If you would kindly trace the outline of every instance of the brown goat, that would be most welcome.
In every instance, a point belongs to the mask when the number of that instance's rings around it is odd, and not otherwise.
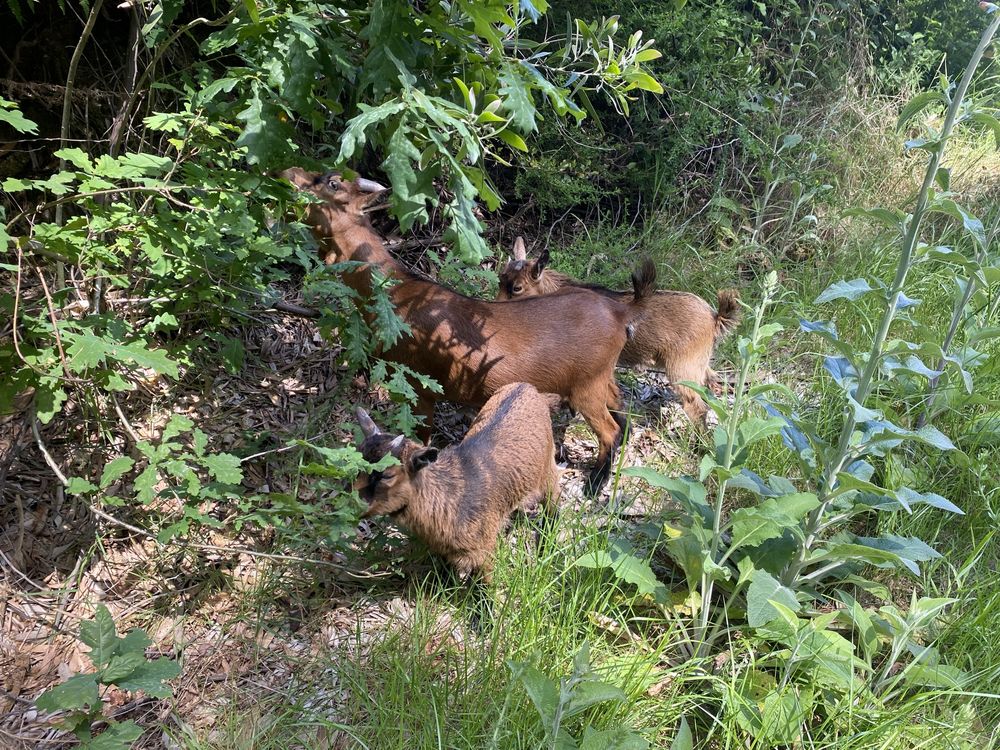
[[[633,276],[634,291],[631,300],[618,300],[586,290],[574,289],[548,296],[503,303],[469,298],[409,272],[389,254],[364,214],[383,193],[372,196],[365,191],[368,182],[342,180],[337,174],[319,175],[294,167],[281,175],[321,200],[309,205],[307,219],[314,228],[325,262],[360,261],[367,264],[343,274],[343,280],[364,300],[371,296],[373,267],[396,282],[388,291],[397,313],[411,330],[380,355],[385,359],[403,364],[440,382],[447,400],[480,406],[504,384],[527,381],[542,393],[557,394],[572,408],[579,412],[598,436],[599,448],[597,463],[588,478],[587,491],[594,495],[609,477],[612,458],[625,426],[613,369],[642,302],[653,290],[656,269],[649,263]],[[435,394],[420,390],[417,411],[427,418],[422,438],[429,437]]]
[[[502,386],[484,405],[461,443],[441,450],[398,436],[383,434],[362,409],[356,410],[365,438],[359,449],[366,460],[374,464],[390,452],[400,463],[358,479],[357,489],[369,505],[363,516],[388,515],[419,537],[434,551],[449,560],[463,578],[478,570],[486,582],[490,580],[496,539],[514,509],[541,503],[551,516],[558,509],[559,471],[555,463],[549,400],[529,384],[517,383]]]
[[[688,417],[695,423],[704,423],[708,408],[700,395],[679,381],[689,381],[708,387],[717,379],[710,362],[716,342],[738,324],[740,317],[738,294],[735,290],[720,290],[717,295],[718,312],[714,311],[701,297],[691,293],[675,291],[658,291],[641,302],[644,313],[637,322],[633,336],[626,342],[617,364],[628,367],[643,366],[660,368],[666,373]],[[632,301],[632,294],[614,291],[601,286],[585,284],[559,272],[546,268],[549,258],[548,249],[543,250],[537,260],[527,261],[524,240],[519,236],[514,243],[513,258],[501,273],[497,300],[520,299],[555,293],[570,288],[585,288],[624,301]]]

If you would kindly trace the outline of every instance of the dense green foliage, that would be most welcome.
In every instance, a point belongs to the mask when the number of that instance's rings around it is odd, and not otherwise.
[[[694,206],[712,197],[726,214],[747,210],[721,200],[717,188],[741,191],[748,202],[779,175],[800,201],[820,197],[837,200],[826,183],[836,179],[838,153],[836,129],[845,125],[830,118],[829,99],[861,86],[888,95],[926,85],[941,67],[957,77],[975,48],[982,13],[970,2],[785,2],[734,3],[722,0],[686,4],[680,12],[669,3],[629,3],[618,9],[624,26],[642,28],[664,55],[648,66],[665,90],[660,99],[643,101],[641,115],[623,123],[614,118],[611,107],[596,106],[601,129],[571,136],[557,120],[544,124],[537,155],[531,154],[519,165],[516,183],[518,197],[533,196],[551,218],[602,197],[617,196],[634,203]],[[607,13],[607,5],[599,0],[581,3],[553,3],[553,13]],[[740,225],[729,215],[726,230]]]
[[[962,159],[1000,144],[994,65],[976,43],[992,16],[967,3],[908,0],[645,3],[374,0],[335,7],[303,1],[207,4],[165,0],[153,10],[131,8],[134,47],[109,45],[109,59],[141,59],[103,144],[77,144],[66,115],[55,129],[24,103],[0,99],[0,125],[24,139],[47,129],[55,167],[4,170],[0,240],[4,247],[0,340],[0,413],[23,411],[39,449],[68,494],[111,520],[123,513],[158,544],[195,549],[210,529],[264,535],[274,553],[342,550],[353,536],[360,504],[348,483],[368,466],[354,450],[305,425],[299,438],[269,449],[294,457],[278,469],[330,499],[322,504],[248,485],[244,466],[270,436],[249,430],[223,445],[191,417],[173,413],[150,435],[137,435],[122,404],[170,400],[171,389],[242,371],[248,356],[236,327],[301,283],[347,375],[364,370],[392,401],[394,428],[412,430],[415,372],[378,359],[378,349],[407,334],[382,289],[365,301],[338,278],[351,264],[320,267],[307,229],[293,219],[304,200],[270,175],[289,164],[356,171],[392,184],[390,211],[404,235],[427,231],[444,245],[435,271],[467,292],[480,289],[489,238],[508,220],[554,242],[555,266],[583,277],[623,284],[638,247],[661,263],[661,284],[710,295],[722,285],[742,284],[750,318],[728,350],[737,370],[732,401],[704,393],[718,420],[700,454],[677,465],[624,468],[671,502],[640,525],[548,530],[536,557],[512,552],[498,567],[499,610],[444,678],[428,655],[433,629],[397,632],[339,667],[358,719],[349,729],[371,747],[414,746],[408,733],[439,745],[574,748],[837,746],[981,747],[1000,716],[991,683],[1000,676],[996,560],[998,406],[998,202],[971,182]],[[104,609],[83,631],[99,672],[75,677],[38,700],[40,709],[72,709],[72,727],[85,741],[101,714],[96,691],[148,669],[141,636],[118,638]],[[94,442],[89,454],[53,457],[44,442],[65,424]],[[102,39],[101,2],[91,3],[78,52]],[[421,612],[461,598],[435,581]],[[121,722],[100,736],[131,742],[137,730]],[[8,1],[24,24],[43,11]],[[445,726],[425,720],[446,705]]]
[[[638,91],[660,89],[640,66],[658,54],[638,34],[615,46],[616,21],[576,22],[560,44],[541,45],[518,39],[518,31],[544,8],[525,4],[523,12],[494,1],[429,6],[424,13],[410,13],[406,3],[380,1],[364,12],[329,12],[309,2],[265,6],[237,3],[210,25],[222,28],[201,38],[197,58],[158,82],[173,89],[172,110],[147,114],[130,140],[157,148],[132,151],[115,141],[107,154],[88,154],[78,148],[59,148],[60,172],[37,179],[6,178],[2,187],[9,194],[40,192],[53,198],[9,217],[0,241],[15,243],[15,259],[3,267],[13,278],[13,293],[0,298],[0,307],[18,323],[1,349],[0,409],[31,388],[34,414],[47,425],[72,395],[91,416],[100,418],[120,393],[135,389],[137,379],[191,372],[211,361],[234,371],[242,367],[242,343],[220,330],[259,300],[274,297],[269,285],[288,278],[289,266],[312,270],[317,262],[302,249],[303,231],[287,236],[269,228],[289,197],[288,188],[265,176],[269,170],[293,163],[359,165],[377,153],[393,187],[392,206],[403,230],[429,218],[428,208],[440,204],[437,181],[453,196],[442,207],[454,253],[475,260],[487,253],[473,202],[479,195],[491,209],[500,203],[483,168],[511,148],[521,150],[544,110],[579,121],[587,116],[573,97],[604,91],[623,109]],[[428,381],[402,366],[368,361],[369,352],[404,333],[382,293],[358,307],[334,266],[311,275],[310,290],[324,299],[326,331],[337,329],[349,365],[372,365],[372,377],[404,404],[396,422],[407,430],[415,426],[407,404],[416,396],[410,380]],[[209,519],[195,509],[203,499],[233,498],[231,485],[243,479],[235,456],[205,454],[206,442],[194,432],[194,453],[177,454],[177,444],[134,441],[147,461],[136,478],[135,500],[149,505],[161,474],[179,482],[169,494],[186,501],[188,517],[163,536],[188,530],[188,518]],[[194,33],[205,19],[180,22],[181,2],[173,2],[141,27],[141,41],[153,54],[146,76],[183,34]],[[69,286],[60,274],[43,296],[23,294],[27,283],[33,286],[41,258],[78,268],[77,282]],[[5,102],[4,121],[22,133],[36,126]],[[128,469],[101,484],[80,479],[70,489],[84,494],[105,488]],[[338,156],[317,142],[330,132],[341,132]],[[352,476],[364,463],[345,454],[338,473]],[[77,291],[80,297],[61,321],[56,314]],[[570,75],[576,83],[559,86],[548,80],[556,75]],[[365,324],[365,312],[372,312],[373,330]],[[307,139],[315,144],[300,156]]]

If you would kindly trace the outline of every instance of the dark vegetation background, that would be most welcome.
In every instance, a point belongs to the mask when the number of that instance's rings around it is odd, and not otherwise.
[[[580,129],[555,116],[545,117],[530,152],[511,167],[490,166],[505,201],[504,214],[536,216],[539,223],[550,224],[568,210],[615,211],[618,216],[659,209],[696,211],[719,192],[747,204],[763,186],[758,164],[768,158],[776,108],[795,57],[794,112],[821,127],[827,104],[845,92],[896,97],[929,84],[939,70],[961,71],[975,45],[980,12],[975,3],[953,0],[938,2],[837,2],[816,4],[818,18],[803,38],[808,5],[789,3],[690,2],[677,9],[673,3],[554,2],[539,24],[527,27],[526,36],[538,39],[562,32],[567,13],[576,19],[619,16],[622,29],[642,29],[664,55],[647,65],[666,90],[662,96],[641,98],[627,120],[607,101],[595,97],[593,118]],[[53,166],[71,51],[80,37],[84,8],[59,2],[11,3],[3,9],[7,20],[0,29],[5,97],[18,101],[25,115],[39,124],[38,137],[14,139],[14,132],[4,124],[3,176],[30,177],[48,174]],[[108,6],[102,10],[76,76],[71,140],[98,152],[109,145],[116,119],[137,76],[132,42],[136,33],[130,11]],[[171,84],[190,74],[199,56],[198,45],[213,29],[206,24],[182,33],[149,76],[162,85],[142,91],[149,111],[172,100]],[[171,3],[174,26],[219,14],[216,2]],[[831,175],[844,171],[851,156],[839,144],[816,142],[813,147],[827,146],[818,157]],[[329,132],[308,134],[308,123],[298,123],[300,141],[336,142]],[[372,155],[353,166],[374,175],[380,155]],[[232,60],[221,55],[212,62],[220,76]]]

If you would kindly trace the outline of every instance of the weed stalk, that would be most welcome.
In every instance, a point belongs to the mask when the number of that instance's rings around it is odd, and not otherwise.
[[[933,147],[914,210],[906,225],[895,276],[888,293],[886,305],[877,331],[854,393],[854,398],[858,404],[864,405],[870,393],[873,380],[884,352],[885,343],[908,273],[912,267],[922,221],[928,205],[930,193],[949,138],[976,68],[1000,25],[1000,11],[994,11],[994,17],[984,32],[958,86],[950,100],[937,144]],[[805,537],[796,560],[788,565],[783,572],[782,580],[787,586],[795,580],[805,565],[810,551],[817,540],[824,516],[830,505],[838,476],[852,457],[851,439],[857,424],[854,410],[849,403],[845,408],[845,415],[836,450],[827,465],[819,492],[820,505],[810,513],[805,526]]]
[[[821,3],[814,3],[810,9],[810,13],[800,35],[798,43],[793,48],[794,52],[780,93],[781,97],[775,127],[775,134],[772,144],[768,170],[770,180],[760,201],[756,208],[756,216],[750,244],[756,246],[765,223],[766,212],[774,193],[783,180],[775,175],[781,149],[779,142],[782,137],[782,130],[787,104],[791,97],[791,86],[794,75],[798,72],[801,53],[812,30],[813,24],[816,20]],[[794,217],[789,218],[790,223]]]
[[[979,282],[976,275],[970,274],[962,294],[955,304],[949,327],[941,346],[942,354],[934,369],[939,372],[943,371],[947,364],[945,358],[949,352],[963,320],[966,308],[975,292],[979,287]],[[940,379],[940,375],[935,375],[929,379],[927,397],[924,408],[914,424],[918,429],[934,418],[937,413],[935,402],[939,393],[937,389]],[[981,245],[976,255],[975,262],[980,266],[987,261],[989,249],[1000,235],[1000,224],[995,224],[986,242]]]
[[[767,308],[772,302],[777,289],[777,279],[775,273],[770,273],[765,281],[761,300],[754,312],[754,323],[749,337],[741,347],[741,363],[735,388],[733,409],[729,412],[725,427],[727,438],[719,464],[728,474],[733,462],[733,452],[738,430],[747,408],[746,391],[751,369],[755,366],[759,358],[760,329]],[[706,637],[710,626],[711,602],[714,586],[714,579],[709,571],[702,571],[701,589],[702,599],[695,639],[695,657],[706,654],[712,639]],[[713,511],[713,523],[709,559],[718,564],[717,558],[721,539],[723,506],[728,483],[728,479],[721,479],[718,484]]]

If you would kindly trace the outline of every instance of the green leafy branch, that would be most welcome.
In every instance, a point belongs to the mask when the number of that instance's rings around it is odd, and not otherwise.
[[[433,4],[417,9],[397,0],[375,3],[370,14],[321,14],[309,5],[257,6],[255,13],[241,14],[204,44],[207,54],[235,50],[248,64],[205,86],[198,102],[241,123],[237,145],[246,149],[248,163],[268,167],[309,160],[297,154],[295,123],[301,121],[318,130],[343,132],[335,160],[341,167],[372,152],[385,155],[382,164],[393,188],[392,209],[405,229],[429,218],[429,208],[442,203],[448,228],[445,239],[460,258],[475,263],[487,253],[474,201],[481,197],[491,211],[502,202],[485,169],[488,160],[506,161],[507,151],[528,151],[527,137],[536,130],[544,107],[578,121],[595,112],[586,92],[606,91],[624,114],[636,91],[663,91],[643,65],[660,55],[638,31],[616,46],[617,18],[571,23],[565,37],[536,42],[522,37],[521,30],[547,10],[547,3],[515,4],[498,0]]]

